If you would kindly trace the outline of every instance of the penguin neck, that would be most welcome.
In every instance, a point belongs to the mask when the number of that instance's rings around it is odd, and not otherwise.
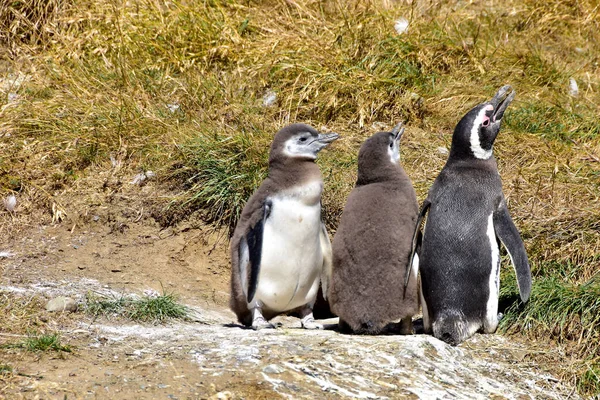
[[[450,152],[448,159],[446,163],[446,167],[459,166],[465,165],[472,166],[481,166],[487,168],[497,168],[497,163],[493,153],[489,158],[485,159],[478,158],[472,155],[468,150],[464,151],[454,151],[456,146],[453,146]]]
[[[401,180],[407,176],[401,166],[390,162],[385,165],[359,167],[356,186],[360,186],[375,183],[391,182]]]
[[[302,185],[309,182],[317,181],[322,182],[322,176],[318,166],[313,160],[298,158],[287,157],[272,159],[269,164],[269,170],[268,177],[279,189],[286,189]]]

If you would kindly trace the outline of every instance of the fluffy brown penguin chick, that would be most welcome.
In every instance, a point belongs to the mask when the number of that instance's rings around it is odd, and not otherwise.
[[[391,323],[401,320],[401,333],[412,333],[411,317],[418,312],[418,296],[416,275],[404,293],[403,285],[406,265],[409,261],[412,245],[412,237],[418,213],[418,205],[414,189],[409,178],[399,163],[399,142],[404,130],[399,123],[391,132],[380,132],[367,139],[359,151],[358,164],[358,179],[355,187],[350,194],[333,241],[333,268],[328,297],[332,310],[340,319],[340,327],[356,333],[379,334]],[[412,268],[409,273],[416,274],[416,268]]]

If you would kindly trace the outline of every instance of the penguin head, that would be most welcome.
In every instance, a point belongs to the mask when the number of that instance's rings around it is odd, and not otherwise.
[[[393,128],[391,132],[379,132],[367,139],[363,144],[360,149],[358,157],[358,183],[362,184],[387,178],[392,170],[396,170],[400,159],[399,146],[400,140],[405,130],[401,122]]]
[[[492,156],[493,144],[500,130],[502,117],[507,107],[515,97],[515,93],[508,84],[499,89],[495,96],[490,101],[477,105],[466,114],[460,121],[456,127],[454,132],[450,157],[457,157],[461,158],[470,157],[474,157],[478,159],[487,160]]]
[[[288,158],[304,160],[316,160],[318,152],[329,145],[330,143],[339,138],[339,135],[334,133],[328,134],[321,134],[309,125],[297,123],[289,125],[278,131],[271,146],[270,157],[271,162],[277,159],[284,158]]]

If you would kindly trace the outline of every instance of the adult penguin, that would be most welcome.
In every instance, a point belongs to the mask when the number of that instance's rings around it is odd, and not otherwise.
[[[432,186],[422,206],[413,239],[413,254],[420,245],[419,260],[424,331],[452,345],[457,345],[481,329],[486,333],[494,333],[498,324],[498,309],[500,258],[498,240],[502,242],[507,250],[515,270],[522,301],[528,301],[531,288],[531,273],[524,244],[510,216],[502,190],[501,182],[493,152],[493,143],[499,133],[504,112],[516,95],[509,85],[502,87],[490,101],[475,106],[460,121],[454,131],[450,153],[446,164]],[[420,222],[428,212],[421,242]]]

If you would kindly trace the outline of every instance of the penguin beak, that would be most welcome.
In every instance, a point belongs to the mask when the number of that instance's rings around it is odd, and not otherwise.
[[[506,85],[501,87],[496,94],[489,103],[494,107],[494,112],[492,116],[492,122],[500,121],[505,111],[514,98],[517,93],[512,89],[510,85]]]
[[[327,145],[332,142],[338,139],[339,137],[339,135],[335,133],[330,133],[332,134],[318,134],[317,141],[325,145]]]
[[[393,135],[394,141],[399,141],[405,130],[405,129],[402,122],[400,122],[392,129],[391,134]]]

